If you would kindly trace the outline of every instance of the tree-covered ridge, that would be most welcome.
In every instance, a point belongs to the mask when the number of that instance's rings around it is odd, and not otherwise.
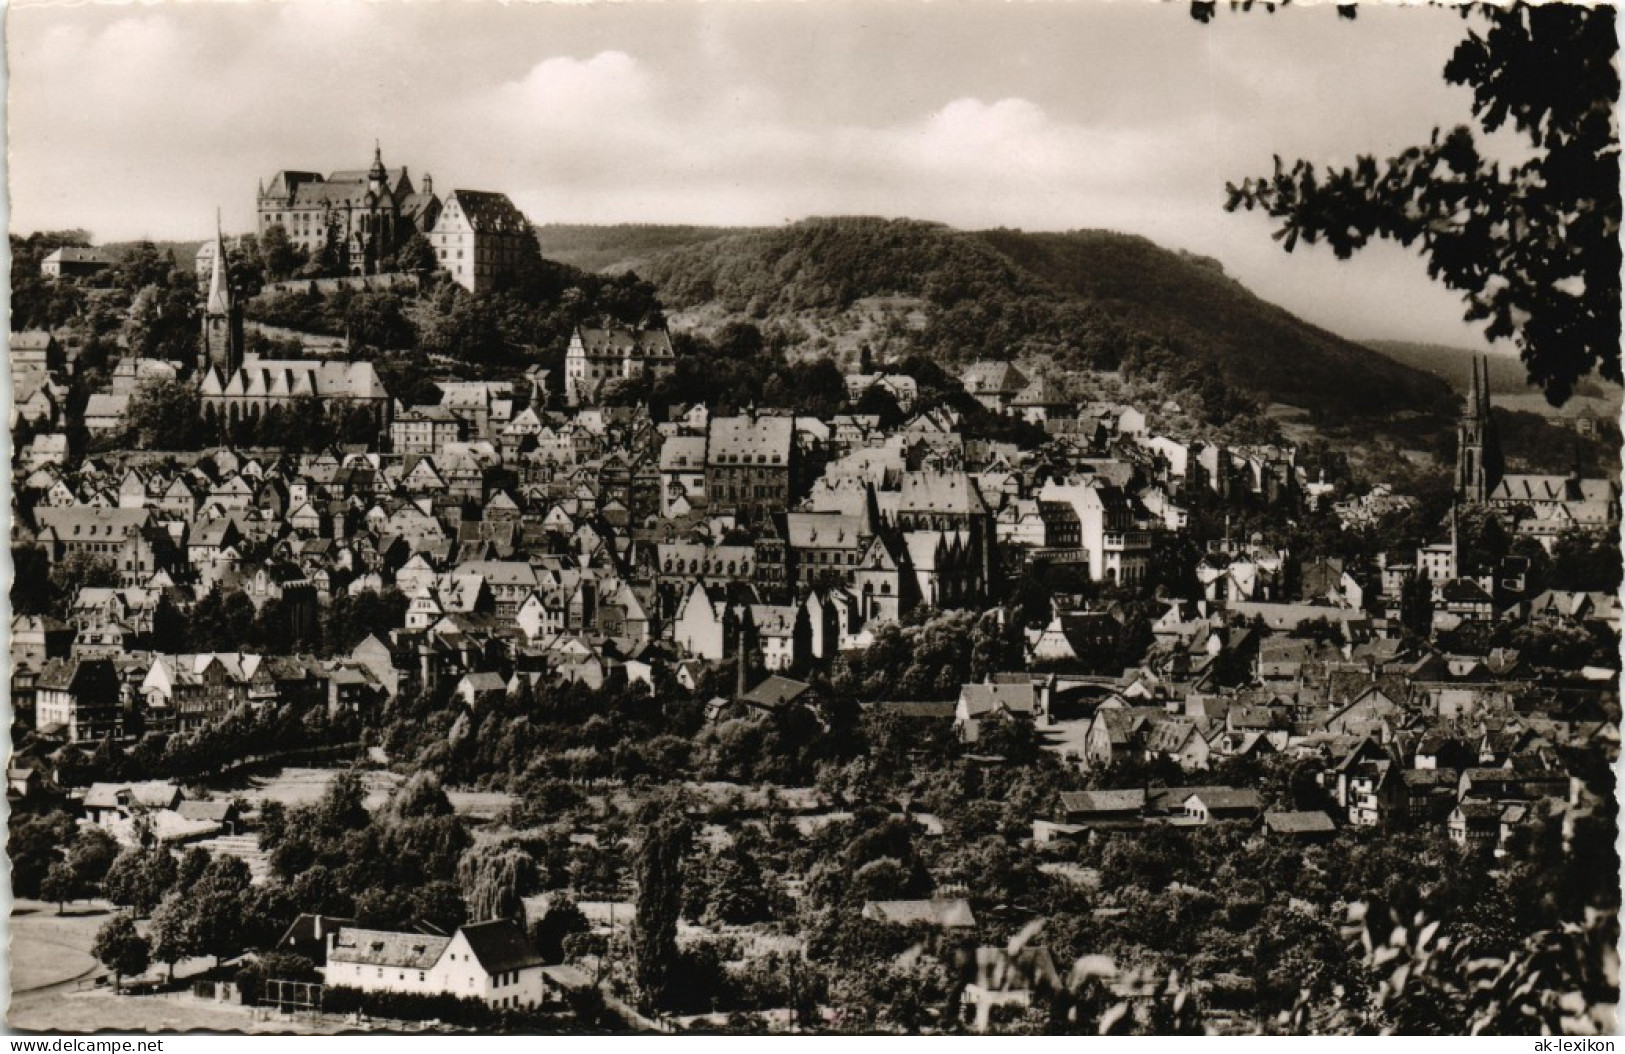
[[[868,218],[813,219],[781,229],[743,233],[651,255],[642,271],[673,309],[711,308],[771,324],[803,311],[845,311],[861,299],[902,296],[924,301],[927,322],[909,335],[913,349],[949,363],[981,358],[1046,358],[1066,368],[1127,369],[1163,375],[1171,391],[1184,390],[1193,377],[1206,376],[1263,403],[1288,402],[1329,421],[1407,411],[1438,414],[1452,409],[1447,385],[1294,317],[1248,292],[1211,260],[1168,251],[1140,237],[1093,231],[1046,234],[1006,230],[971,233],[921,221]]]
[[[1216,261],[1162,248],[1142,237],[1106,231],[1049,233],[997,230],[976,234],[1024,269],[1068,293],[1098,305],[1131,329],[1154,334],[1186,355],[1216,366],[1225,380],[1266,400],[1300,406],[1328,417],[1381,415],[1399,410],[1451,412],[1450,390],[1434,378],[1313,325],[1256,296],[1224,272]]]
[[[665,254],[650,261],[649,275],[672,305],[681,308],[716,300],[732,310],[750,312],[847,307],[862,296],[910,294],[944,307],[971,297],[988,286],[1016,295],[1041,292],[1008,262],[944,225],[911,220],[891,220],[869,217],[814,218],[780,230],[734,235],[711,243]]]
[[[534,226],[535,235],[544,257],[585,270],[618,273],[627,269],[638,270],[651,254],[710,242],[723,237],[750,232],[754,229],[667,224],[630,224],[596,225],[546,224]]]

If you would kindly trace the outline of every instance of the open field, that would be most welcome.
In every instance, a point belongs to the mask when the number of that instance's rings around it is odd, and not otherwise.
[[[339,1022],[287,1021],[275,1018],[257,1022],[249,1009],[199,999],[186,992],[139,996],[117,995],[106,985],[95,984],[107,971],[89,954],[97,931],[113,912],[105,902],[94,901],[68,905],[64,915],[57,915],[55,905],[25,900],[16,902],[10,919],[11,939],[10,961],[12,996],[5,1018],[10,1028],[37,1031],[185,1031],[198,1030],[311,1033],[339,1031]],[[176,976],[180,979],[206,971],[213,960],[193,959],[176,964]],[[149,972],[155,977],[164,970],[160,965]]]
[[[266,801],[277,801],[288,807],[307,805],[317,802],[340,770],[316,768],[285,768],[273,776],[253,776],[247,787],[230,792],[256,805]],[[506,792],[449,791],[448,795],[455,810],[460,814],[477,819],[490,819],[506,808],[512,799]],[[396,773],[374,770],[361,774],[368,791],[366,804],[369,809],[379,809],[406,778]]]
[[[55,1032],[89,1032],[103,1030],[146,1032],[220,1031],[225,1032],[328,1034],[344,1029],[338,1022],[282,1019],[257,1020],[248,1009],[198,999],[186,993],[148,996],[118,996],[107,988],[76,990],[70,987],[15,996],[7,1015],[7,1023],[12,1029]]]
[[[19,995],[104,972],[90,953],[97,930],[110,914],[108,907],[81,903],[69,906],[63,915],[57,916],[55,906],[31,901],[18,901],[11,914],[10,980],[13,993]]]

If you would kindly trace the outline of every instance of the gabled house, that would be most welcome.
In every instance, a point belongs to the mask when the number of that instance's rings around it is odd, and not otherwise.
[[[1030,680],[1022,683],[963,684],[956,704],[954,726],[962,742],[974,743],[980,738],[982,726],[989,721],[1023,720],[1034,721],[1041,713],[1039,693]]]
[[[538,1007],[544,999],[543,962],[520,925],[510,919],[501,919],[463,925],[450,937],[340,926],[328,933],[325,975],[326,985],[376,992],[479,999],[494,1010]]]

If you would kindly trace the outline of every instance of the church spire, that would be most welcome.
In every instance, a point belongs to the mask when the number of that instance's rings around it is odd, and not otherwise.
[[[199,365],[200,375],[215,370],[221,379],[229,378],[241,364],[242,328],[242,311],[231,290],[229,279],[229,270],[219,210],[217,208],[216,227],[208,288],[203,310]]]
[[[231,307],[225,249],[221,224],[220,214],[217,207],[217,227],[208,293],[205,308],[207,315],[224,315],[229,313]]]
[[[1499,483],[1503,465],[1491,407],[1488,358],[1474,355],[1471,364],[1471,380],[1462,414],[1458,424],[1458,445],[1456,475],[1457,500],[1465,502],[1484,502]]]

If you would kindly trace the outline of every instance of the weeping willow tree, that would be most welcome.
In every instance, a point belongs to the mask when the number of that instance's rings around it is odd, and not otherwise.
[[[459,863],[457,876],[470,921],[519,918],[523,911],[522,898],[540,888],[540,875],[534,859],[528,854],[516,848],[485,844],[466,853]]]

